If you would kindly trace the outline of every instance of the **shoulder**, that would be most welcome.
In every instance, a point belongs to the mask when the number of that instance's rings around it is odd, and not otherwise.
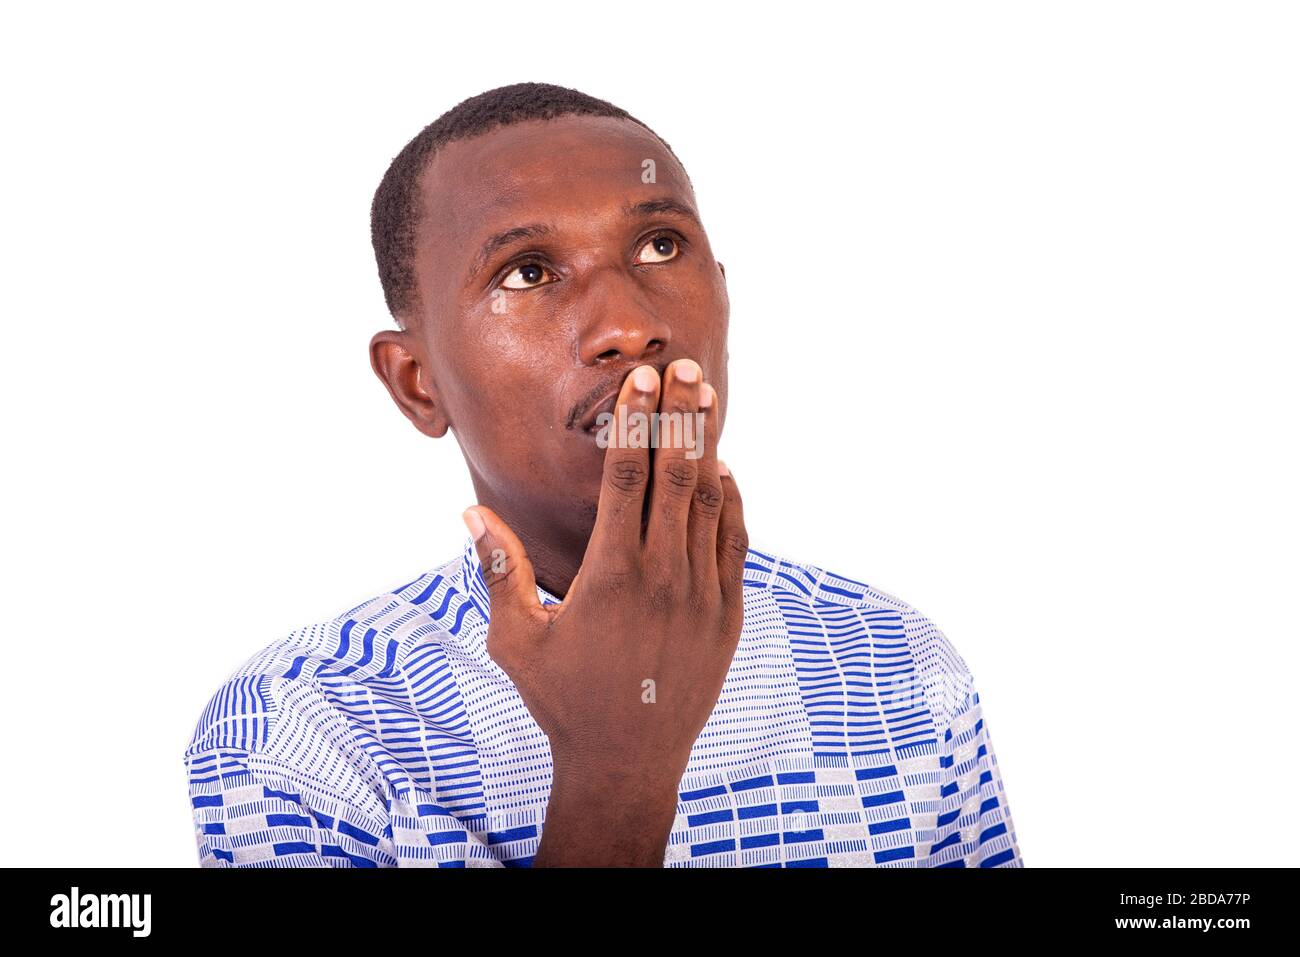
[[[879,586],[806,561],[751,547],[746,563],[745,578],[747,604],[766,603],[769,597],[778,607],[792,636],[801,636],[805,630],[837,645],[851,643],[855,636],[870,639],[877,661],[890,654],[905,654],[914,679],[922,684],[927,700],[940,716],[950,717],[960,712],[973,692],[973,680],[966,662],[941,628],[913,604]]]
[[[463,612],[472,600],[459,579],[460,564],[458,559],[434,567],[401,586],[378,593],[331,617],[301,627],[259,649],[226,676],[204,704],[185,750],[185,758],[216,749],[230,749],[253,754],[264,748],[287,709],[308,713],[314,704],[325,710],[337,695],[339,681],[355,684],[398,676],[407,652],[425,636],[448,632],[451,622],[444,627],[432,613]],[[323,716],[317,712],[307,718],[319,721]]]

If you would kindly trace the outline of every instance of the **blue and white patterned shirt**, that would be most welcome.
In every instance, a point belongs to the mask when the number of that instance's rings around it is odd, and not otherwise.
[[[489,599],[471,540],[459,557],[328,621],[301,629],[255,654],[220,687],[202,714],[185,754],[196,839],[202,866],[530,866],[540,840],[552,775],[550,745],[511,682],[485,650]],[[967,666],[939,629],[913,608],[876,588],[751,549],[746,566],[744,626],[721,695],[691,752],[663,862],[670,867],[1023,866],[997,760]],[[539,587],[540,601],[557,600]]]

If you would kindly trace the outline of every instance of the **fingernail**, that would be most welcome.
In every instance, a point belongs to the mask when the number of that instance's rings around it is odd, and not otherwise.
[[[715,395],[715,391],[711,385],[705,384],[702,390],[702,394],[700,400],[700,408],[705,409],[712,407]]]
[[[654,369],[649,366],[640,366],[632,373],[633,384],[635,388],[642,392],[649,393],[654,391],[657,377]]]
[[[701,371],[699,365],[692,360],[681,360],[674,365],[674,375],[677,380],[687,383],[693,383],[699,381],[701,377]]]
[[[720,476],[730,476],[731,473],[725,462],[719,459],[717,462],[717,467]]]
[[[468,509],[463,512],[462,518],[474,541],[477,542],[486,532],[486,526],[481,516],[473,509]]]

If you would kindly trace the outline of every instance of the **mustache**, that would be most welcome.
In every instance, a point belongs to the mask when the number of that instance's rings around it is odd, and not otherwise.
[[[640,363],[627,367],[615,375],[607,378],[587,393],[573,406],[565,421],[565,428],[571,430],[575,429],[590,409],[612,392],[617,393],[632,370],[642,365],[652,365],[662,378],[667,364],[649,363]]]

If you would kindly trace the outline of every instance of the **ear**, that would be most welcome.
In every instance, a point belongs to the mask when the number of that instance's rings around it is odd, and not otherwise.
[[[724,279],[724,282],[726,277],[725,272],[725,266],[721,261],[717,261],[717,264]]]
[[[438,438],[445,435],[450,423],[428,369],[422,366],[408,331],[385,330],[373,335],[370,344],[370,355],[372,368],[383,383],[395,403],[418,430],[431,437]]]

